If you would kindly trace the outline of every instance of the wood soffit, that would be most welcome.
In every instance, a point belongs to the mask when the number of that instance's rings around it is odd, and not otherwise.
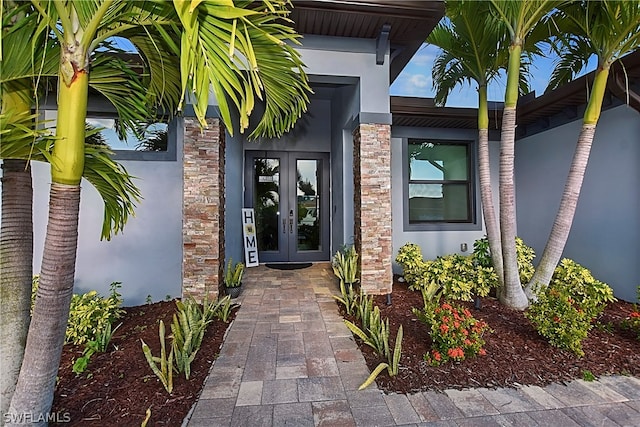
[[[396,78],[409,61],[444,14],[444,0],[421,1],[339,0],[294,0],[291,18],[297,31],[302,34],[375,39],[377,38],[384,24],[391,25],[390,35],[391,55],[390,77],[392,81]]]

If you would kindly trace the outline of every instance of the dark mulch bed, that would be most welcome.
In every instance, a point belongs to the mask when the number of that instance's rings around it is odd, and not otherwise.
[[[82,355],[83,347],[66,345],[63,352],[52,412],[60,414],[68,414],[71,422],[64,425],[79,426],[105,426],[109,425],[140,426],[145,417],[148,408],[152,412],[147,426],[179,426],[197,398],[213,361],[219,352],[228,324],[215,320],[208,328],[201,348],[192,364],[190,380],[186,380],[183,374],[173,374],[174,388],[171,396],[167,393],[148,365],[141,348],[141,338],[149,345],[154,356],[160,356],[160,347],[158,331],[159,320],[163,319],[168,335],[172,317],[176,310],[175,302],[159,302],[151,304],[127,308],[121,326],[114,335],[108,352],[93,355],[85,372],[79,376],[72,372],[73,361]],[[171,345],[168,338],[166,344]]]
[[[633,304],[619,302],[609,305],[584,343],[585,356],[580,358],[550,346],[539,336],[520,312],[509,310],[490,298],[483,299],[481,311],[472,310],[474,316],[487,322],[494,332],[485,336],[487,355],[459,363],[451,363],[436,367],[427,366],[422,355],[429,350],[430,344],[426,329],[411,313],[411,307],[422,307],[421,293],[408,290],[406,284],[395,282],[391,306],[387,306],[385,297],[376,297],[376,304],[381,308],[382,316],[390,319],[393,343],[398,325],[403,324],[404,335],[400,374],[392,379],[385,372],[378,377],[378,386],[385,391],[405,393],[421,390],[443,390],[449,388],[513,386],[517,384],[542,385],[580,378],[588,371],[597,376],[608,374],[627,374],[640,376],[640,343],[632,332],[623,329],[619,323],[632,312]],[[158,323],[161,318],[168,327],[175,309],[173,301],[127,308],[123,323],[115,334],[109,351],[92,357],[86,372],[76,377],[71,368],[74,360],[82,354],[82,348],[66,345],[63,353],[52,412],[70,415],[72,426],[101,426],[110,425],[139,426],[148,408],[152,411],[148,426],[179,426],[198,396],[210,367],[218,353],[228,325],[217,321],[208,328],[202,347],[192,366],[192,378],[187,382],[182,375],[174,375],[174,391],[170,396],[151,371],[141,349],[140,338],[149,344],[154,355],[159,355]],[[381,360],[366,346],[360,346],[370,368],[374,369]]]
[[[485,335],[487,355],[457,363],[449,363],[436,367],[428,366],[423,360],[423,356],[430,348],[430,339],[425,325],[418,321],[411,311],[411,307],[423,307],[421,293],[408,290],[406,283],[400,283],[395,279],[391,306],[386,306],[386,297],[380,296],[375,299],[383,318],[389,317],[393,344],[398,326],[402,323],[404,332],[400,373],[391,379],[385,371],[377,379],[378,387],[388,392],[406,393],[430,390],[441,391],[448,388],[494,387],[512,387],[519,384],[544,386],[554,382],[564,382],[583,377],[587,371],[596,376],[611,374],[620,374],[640,376],[640,342],[632,331],[624,329],[620,324],[633,309],[633,304],[621,301],[609,304],[583,343],[584,357],[579,358],[572,353],[560,350],[549,345],[534,329],[521,312],[508,309],[492,298],[483,298],[481,310],[475,310],[472,303],[462,304],[470,309],[475,317],[488,323],[493,332]],[[382,361],[367,345],[359,345],[371,370]]]

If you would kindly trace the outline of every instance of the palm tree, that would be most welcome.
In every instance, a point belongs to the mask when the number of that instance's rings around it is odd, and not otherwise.
[[[7,413],[22,362],[30,318],[33,247],[31,160],[48,161],[53,143],[47,130],[38,130],[37,115],[31,115],[31,105],[36,94],[36,101],[41,88],[47,84],[44,77],[55,75],[55,65],[59,56],[54,46],[35,34],[37,22],[24,18],[34,12],[29,3],[5,2],[2,25],[3,31],[2,45],[5,61],[0,71],[0,86],[3,94],[0,121],[0,156],[3,160],[2,227],[0,231],[0,288],[2,308],[0,312],[0,350],[3,362],[3,374],[0,380],[0,413]],[[88,146],[85,152],[85,169],[82,174],[97,190],[104,202],[104,218],[101,238],[108,238],[122,229],[141,195],[124,168],[111,159],[111,152],[104,147]],[[107,83],[116,84],[124,97],[135,99],[135,91],[143,87],[135,80],[122,79],[122,75],[130,75],[131,71],[117,58],[111,57],[95,65],[90,84],[97,92],[107,93],[117,106],[117,91],[109,90]],[[31,58],[23,53],[29,51],[32,44],[40,48]],[[87,133],[87,144],[93,137],[95,133]]]
[[[0,359],[3,365],[0,381],[0,415],[6,413],[18,376],[24,351],[24,347],[29,325],[30,314],[31,286],[33,270],[32,262],[33,258],[32,190],[30,163],[24,160],[6,159],[2,166],[2,218],[0,232]],[[8,113],[15,114],[19,111],[30,111],[30,104],[22,95],[23,90],[14,91],[3,90],[2,105],[2,114]]]
[[[609,73],[613,63],[626,54],[635,50],[640,46],[640,1],[615,1],[611,0],[593,1],[583,0],[569,4],[561,8],[561,17],[566,23],[568,36],[563,39],[563,49],[549,86],[552,89],[571,79],[586,66],[587,61],[595,54],[598,62],[587,106],[583,118],[583,122],[559,208],[548,240],[536,270],[530,282],[526,287],[527,293],[533,295],[534,290],[540,286],[547,286],[562,255],[572,224],[596,128],[600,115]]]
[[[485,19],[491,19],[488,2],[466,1],[447,2],[447,12],[448,22],[441,22],[432,32],[426,41],[442,49],[434,61],[432,72],[435,93],[434,100],[436,105],[445,105],[448,96],[455,87],[461,84],[475,82],[478,87],[478,167],[483,215],[492,256],[492,263],[501,284],[503,283],[503,270],[502,253],[498,221],[495,212],[490,177],[489,143],[488,136],[489,117],[488,112],[487,87],[490,82],[496,80],[506,65],[507,55],[504,32],[494,22],[489,26]]]
[[[510,40],[504,108],[502,121],[499,182],[500,214],[500,227],[504,268],[504,291],[501,297],[503,303],[518,310],[528,307],[528,300],[520,282],[515,244],[516,230],[514,168],[515,148],[516,110],[520,77],[521,57],[525,41],[530,38],[534,42],[548,39],[551,33],[546,25],[555,8],[564,2],[554,0],[491,0],[491,9],[507,28]]]
[[[32,413],[45,414],[50,409],[69,307],[74,277],[81,176],[85,167],[85,121],[91,61],[100,55],[100,49],[109,38],[116,36],[129,38],[152,67],[161,72],[166,68],[161,59],[163,50],[179,56],[181,93],[189,91],[197,117],[203,124],[211,86],[217,98],[223,120],[231,132],[233,128],[230,111],[230,103],[239,113],[239,130],[246,130],[257,97],[265,103],[264,113],[251,136],[277,136],[290,129],[306,108],[309,88],[299,55],[288,42],[296,42],[299,35],[282,23],[288,12],[288,1],[276,0],[254,3],[250,1],[221,1],[131,2],[118,0],[49,2],[33,0],[36,13],[28,17],[43,23],[38,28],[51,33],[60,50],[58,77],[58,111],[56,137],[50,157],[51,169],[50,213],[45,242],[39,288],[27,339],[24,360],[10,408],[12,414]],[[162,81],[155,80],[155,94],[161,101],[166,94]],[[120,117],[127,112],[134,118],[137,105],[119,111]]]

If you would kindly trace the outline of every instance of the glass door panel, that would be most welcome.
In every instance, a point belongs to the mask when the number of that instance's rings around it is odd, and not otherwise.
[[[296,159],[297,188],[297,216],[298,220],[297,229],[297,251],[305,251],[312,250],[316,251],[320,249],[320,193],[318,184],[319,160],[306,160]]]
[[[258,251],[279,251],[279,233],[280,191],[280,159],[276,158],[254,158],[253,167],[253,174],[254,178],[253,205],[256,218],[256,228],[258,240]]]

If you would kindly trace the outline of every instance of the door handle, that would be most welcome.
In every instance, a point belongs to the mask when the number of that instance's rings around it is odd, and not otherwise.
[[[283,218],[282,223],[283,221],[283,234],[286,234],[286,218]]]
[[[289,231],[292,235],[293,231],[293,224],[294,212],[292,208],[289,212]]]

